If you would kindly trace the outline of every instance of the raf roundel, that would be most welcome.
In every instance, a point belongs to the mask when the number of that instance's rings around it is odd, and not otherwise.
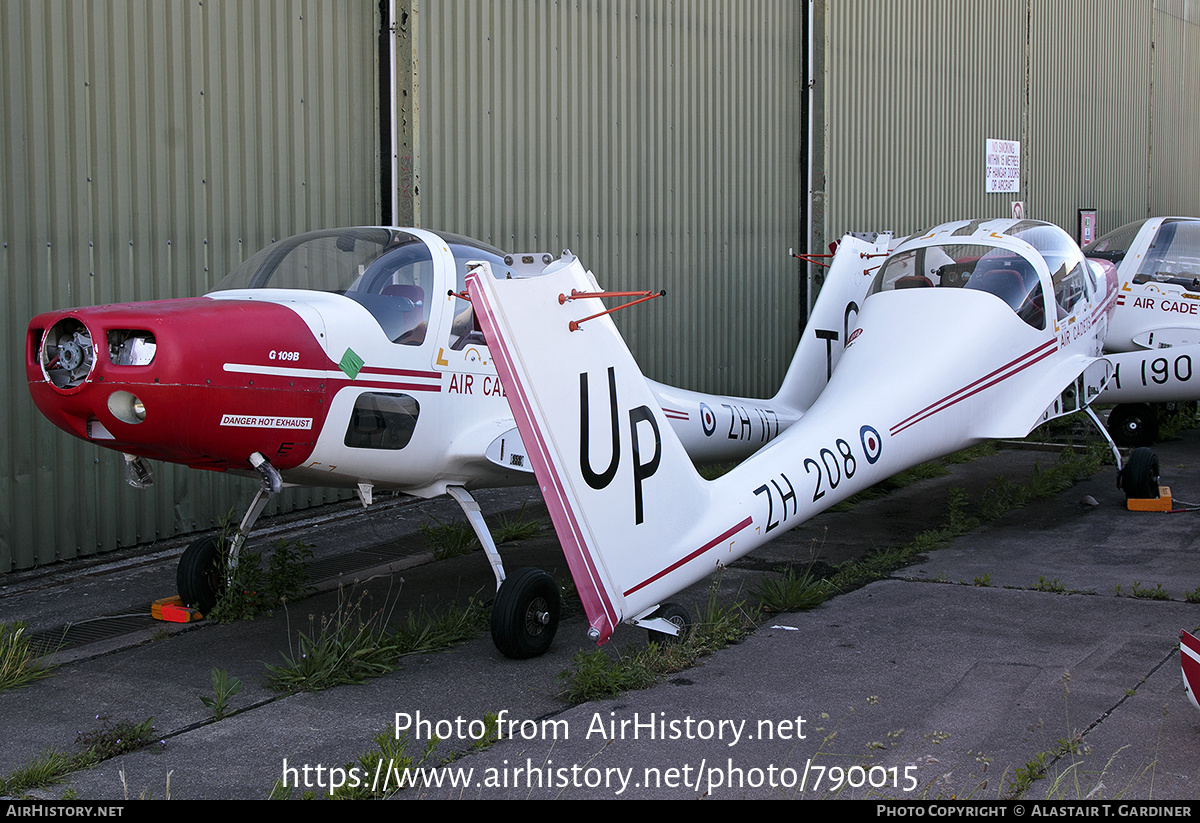
[[[876,429],[868,425],[864,425],[860,430],[860,438],[863,448],[865,457],[870,464],[874,464],[880,457],[882,444],[881,437]]]
[[[716,420],[715,415],[710,407],[704,403],[700,403],[701,422],[705,436],[711,437],[714,433],[716,429]]]

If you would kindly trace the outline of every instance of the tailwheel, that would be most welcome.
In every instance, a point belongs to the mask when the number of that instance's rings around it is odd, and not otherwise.
[[[692,626],[692,620],[690,614],[683,606],[673,603],[666,603],[652,616],[664,619],[678,627],[678,634],[674,635],[654,630],[648,630],[649,641],[661,645],[675,645],[685,641]]]
[[[182,555],[177,568],[177,589],[183,603],[194,607],[206,616],[214,608],[225,588],[225,581],[221,571],[222,542],[216,537],[209,535],[201,538],[191,543]]]
[[[501,654],[514,659],[526,659],[538,656],[547,651],[557,631],[561,608],[561,596],[559,588],[552,577],[544,571],[534,568],[521,568],[508,575],[498,590],[492,612],[491,627],[493,642]]]

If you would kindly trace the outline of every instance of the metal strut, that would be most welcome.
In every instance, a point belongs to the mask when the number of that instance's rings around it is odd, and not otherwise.
[[[1109,447],[1115,461],[1119,473],[1124,465],[1122,459],[1119,449],[1113,440],[1111,435],[1091,406],[1089,405],[1084,408],[1085,413],[1092,421]]]
[[[484,549],[496,579],[497,591],[506,578],[501,558],[482,515],[480,507],[467,490],[461,486],[449,485],[446,492],[459,504]]]
[[[557,301],[562,305],[570,300],[591,298],[614,297],[637,297],[637,299],[578,320],[571,320],[568,325],[570,331],[577,331],[582,323],[649,300],[666,295],[666,290],[655,292],[651,291],[595,292],[581,292],[573,288],[570,295],[560,294]]]
[[[793,249],[789,249],[789,254],[795,258],[811,264],[828,268],[832,265],[816,258],[833,258],[835,254],[817,254],[795,253]]]
[[[254,452],[248,460],[260,475],[260,485],[251,503],[230,543],[227,560],[227,585],[232,585],[233,577],[238,561],[240,550],[248,538],[249,534],[271,497],[282,490],[282,479],[278,472],[260,452]]]

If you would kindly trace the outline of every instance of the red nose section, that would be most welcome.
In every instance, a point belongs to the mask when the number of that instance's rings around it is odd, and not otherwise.
[[[246,468],[250,453],[260,452],[282,471],[306,461],[325,420],[327,372],[333,365],[310,328],[292,309],[266,302],[195,298],[75,309],[42,314],[32,320],[27,333],[26,364],[29,389],[38,409],[57,426],[76,436],[121,452],[208,469]]]

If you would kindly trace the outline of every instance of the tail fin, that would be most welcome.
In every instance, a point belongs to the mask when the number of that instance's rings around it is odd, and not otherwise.
[[[481,265],[467,278],[471,299],[487,339],[586,612],[593,636],[603,642],[623,618],[640,616],[681,587],[657,582],[671,571],[654,547],[675,545],[706,519],[709,484],[700,478],[608,315],[585,320],[572,332],[567,324],[604,310],[597,298],[571,298],[572,291],[595,292],[595,282],[576,259],[564,257],[539,277],[498,281]]]
[[[809,408],[825,387],[847,344],[847,338],[856,326],[858,313],[879,265],[872,258],[886,254],[892,237],[890,233],[881,235],[874,244],[849,235],[843,238],[837,249],[792,361],[773,402],[803,412]]]

